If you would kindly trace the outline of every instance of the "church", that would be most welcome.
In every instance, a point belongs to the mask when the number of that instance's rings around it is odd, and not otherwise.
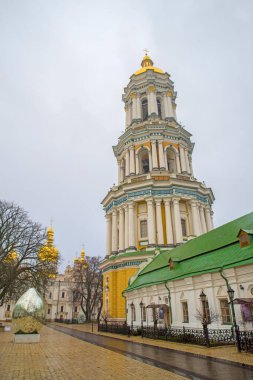
[[[179,246],[213,229],[212,214],[212,206],[214,199],[212,190],[194,176],[192,161],[194,144],[191,140],[191,134],[177,121],[176,106],[177,93],[174,88],[174,84],[167,72],[155,66],[150,56],[146,53],[139,69],[131,76],[122,96],[125,113],[125,132],[119,137],[117,145],[113,146],[113,150],[118,166],[118,183],[111,188],[102,201],[106,220],[106,255],[100,266],[103,273],[103,314],[108,320],[122,322],[126,320],[126,302],[123,293],[129,284],[129,280],[150,262],[159,253]]]

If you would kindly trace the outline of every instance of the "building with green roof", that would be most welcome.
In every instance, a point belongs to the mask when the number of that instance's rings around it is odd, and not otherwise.
[[[235,303],[240,305],[235,307],[237,322],[242,325],[252,327],[253,283],[253,212],[241,217],[181,245],[174,249],[165,251],[159,251],[152,261],[141,270],[130,280],[129,285],[124,293],[127,305],[127,320],[129,324],[141,325],[141,314],[144,324],[170,325],[180,327],[201,327],[200,315],[204,312],[210,314],[213,328],[220,328],[231,327],[232,322],[227,291],[228,285],[235,291]],[[206,297],[205,305],[201,302],[200,296],[202,289]]]

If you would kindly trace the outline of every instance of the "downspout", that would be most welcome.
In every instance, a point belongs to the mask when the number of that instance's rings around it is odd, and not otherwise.
[[[169,303],[170,317],[170,326],[172,323],[172,315],[171,300],[171,293],[169,287],[167,286],[168,280],[165,284],[165,286],[168,291],[168,299]]]
[[[124,291],[122,291],[122,297],[124,297],[125,301],[125,307],[126,321],[126,325],[127,323],[127,305],[126,294],[125,296]]]

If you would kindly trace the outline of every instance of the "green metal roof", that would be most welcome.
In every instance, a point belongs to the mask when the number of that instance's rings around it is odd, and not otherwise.
[[[226,268],[253,263],[253,245],[247,247],[241,248],[237,237],[238,232],[241,228],[250,230],[253,225],[253,213],[250,213],[198,237],[170,251],[164,251],[154,258],[152,262],[145,267],[139,274],[132,284],[125,290],[128,291],[146,286],[150,286],[156,284],[163,283],[169,280],[174,280],[201,274],[218,271],[221,267]],[[181,259],[179,262],[174,261],[174,269],[170,270],[168,264],[169,258]]]

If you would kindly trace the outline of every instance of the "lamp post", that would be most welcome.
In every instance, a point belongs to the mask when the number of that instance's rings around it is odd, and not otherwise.
[[[133,330],[133,320],[134,306],[133,301],[130,305],[131,309],[131,330]]]
[[[93,322],[95,314],[95,312],[92,312],[92,334],[93,332]]]
[[[200,294],[200,298],[202,303],[203,313],[202,323],[203,327],[203,331],[206,342],[207,347],[210,347],[210,343],[209,338],[207,325],[208,321],[207,320],[206,305],[206,301],[207,297],[203,290],[203,288]]]
[[[142,301],[140,303],[141,317],[141,335],[143,338],[143,307],[144,305]]]
[[[239,327],[237,326],[235,314],[233,299],[234,301],[234,295],[235,291],[230,287],[232,286],[228,286],[228,287],[227,291],[230,302],[232,314],[233,324],[234,330],[235,328],[236,344],[238,352],[241,352],[241,348],[239,332]]]

